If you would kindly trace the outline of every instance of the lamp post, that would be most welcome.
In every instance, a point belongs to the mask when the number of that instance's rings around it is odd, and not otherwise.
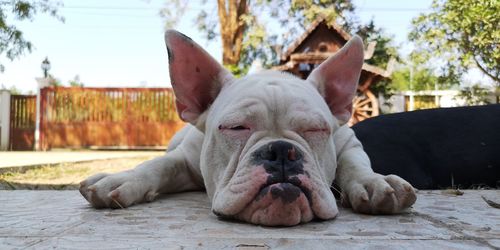
[[[51,66],[49,61],[47,57],[42,61],[41,68],[43,70],[44,74],[44,78],[47,78],[48,76],[48,71],[50,70]]]
[[[51,66],[49,61],[47,57],[42,61],[41,68],[42,69],[44,74],[44,78],[35,78],[38,83],[37,93],[36,106],[36,115],[35,132],[34,136],[35,144],[35,150],[39,150],[43,149],[41,146],[40,120],[40,116],[41,110],[40,111],[41,99],[41,89],[47,86],[48,86],[49,78],[48,71],[50,70]]]

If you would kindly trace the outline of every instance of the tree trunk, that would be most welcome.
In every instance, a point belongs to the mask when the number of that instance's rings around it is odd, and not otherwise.
[[[247,0],[218,0],[218,12],[220,23],[220,30],[223,48],[223,55],[222,59],[224,65],[235,65],[239,63],[241,55],[243,36],[247,26],[244,21],[241,20],[242,15],[248,14]]]

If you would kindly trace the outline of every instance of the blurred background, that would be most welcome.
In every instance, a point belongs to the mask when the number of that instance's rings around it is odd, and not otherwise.
[[[47,150],[55,148],[164,149],[170,138],[183,124],[177,117],[170,87],[167,56],[163,36],[165,29],[176,29],[189,36],[237,76],[265,69],[283,70],[304,77],[317,65],[340,48],[354,34],[360,35],[365,43],[365,62],[354,104],[354,113],[351,124],[382,114],[429,108],[499,103],[500,90],[499,70],[500,54],[500,2],[487,0],[430,0],[408,1],[386,0],[343,0],[337,1],[315,0],[270,1],[230,0],[222,1],[188,0],[131,0],[87,1],[12,0],[0,2],[0,146],[2,150]]]

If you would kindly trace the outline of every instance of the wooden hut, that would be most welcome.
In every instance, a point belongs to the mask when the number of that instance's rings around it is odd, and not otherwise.
[[[341,48],[352,37],[335,23],[327,23],[324,18],[317,18],[308,28],[280,57],[280,64],[272,69],[290,72],[305,79],[314,68]],[[379,114],[379,106],[378,99],[370,90],[370,85],[390,76],[389,70],[382,69],[373,65],[365,63],[363,65],[358,87],[358,92],[353,102],[354,110],[350,123],[351,125],[357,122]],[[371,59],[375,47],[375,43],[371,42],[365,50],[365,60]]]

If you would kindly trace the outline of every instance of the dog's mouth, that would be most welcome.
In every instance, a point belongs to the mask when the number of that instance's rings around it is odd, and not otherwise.
[[[220,213],[215,213],[220,217],[226,219],[234,219],[246,221],[255,224],[270,226],[290,226],[311,221],[314,217],[314,213],[312,207],[312,193],[310,189],[303,184],[303,177],[295,176],[279,181],[273,181],[272,177],[268,178],[267,182],[254,192],[252,197],[241,211],[231,216],[226,216]]]
[[[269,226],[289,226],[310,221],[314,216],[311,206],[310,196],[310,192],[303,188],[287,182],[282,182],[265,186],[260,190],[252,201],[239,213],[234,216],[237,219],[257,224]]]
[[[299,198],[301,194],[305,195],[306,199],[310,205],[312,203],[311,196],[311,192],[308,188],[303,186],[301,182],[298,177],[294,177],[284,182],[280,182],[268,183],[264,184],[260,190],[255,197],[254,201],[258,201],[262,198],[269,194],[270,194],[273,199],[280,199],[285,204],[294,202],[298,198]]]
[[[315,173],[312,167],[306,166],[303,171],[272,171],[264,165],[253,165],[240,169],[248,171],[236,172],[231,179],[229,184],[216,193],[213,200],[213,212],[222,219],[239,220],[266,226],[291,226],[308,222],[315,218],[324,220],[334,218],[338,212],[333,195],[327,185],[323,183],[318,173]]]

